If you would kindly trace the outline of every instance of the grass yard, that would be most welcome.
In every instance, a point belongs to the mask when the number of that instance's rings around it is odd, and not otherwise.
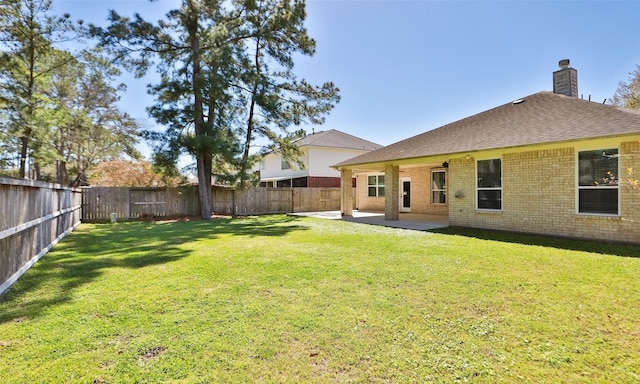
[[[277,215],[246,219],[161,223],[83,224],[42,259],[0,299],[0,381],[5,383],[168,383],[264,382],[283,383],[313,382],[402,383],[443,382],[640,382],[640,248],[450,229],[427,233],[336,221]]]

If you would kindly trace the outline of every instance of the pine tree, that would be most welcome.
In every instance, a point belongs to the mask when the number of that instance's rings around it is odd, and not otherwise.
[[[0,79],[2,96],[8,107],[6,126],[8,134],[19,138],[17,151],[19,156],[19,177],[25,177],[28,157],[35,159],[36,178],[38,178],[39,161],[47,159],[51,153],[43,152],[43,144],[50,140],[50,132],[41,112],[48,103],[47,94],[52,71],[66,64],[58,59],[54,45],[67,40],[66,34],[74,29],[67,15],[57,18],[49,15],[52,0],[5,0],[0,7]]]
[[[325,116],[339,100],[338,89],[331,82],[315,87],[303,80],[298,80],[293,71],[294,67],[293,55],[297,53],[312,56],[315,52],[315,41],[308,36],[304,24],[306,14],[304,1],[295,1],[261,0],[251,4],[247,9],[247,22],[250,38],[241,60],[243,71],[241,78],[243,84],[236,89],[243,89],[248,101],[248,115],[244,130],[243,154],[238,169],[239,183],[243,188],[250,176],[248,172],[257,158],[250,156],[250,148],[256,138],[267,138],[271,143],[266,149],[282,153],[284,158],[300,167],[306,166],[298,159],[301,154],[294,141],[304,135],[303,131],[288,132],[288,127],[301,125],[302,123],[323,124]]]
[[[280,150],[292,159],[297,155],[292,139],[299,136],[299,132],[289,133],[288,127],[306,122],[319,123],[339,99],[337,88],[330,83],[317,87],[296,79],[293,73],[293,54],[313,55],[316,43],[309,38],[304,27],[305,2],[296,0],[237,0],[233,1],[201,0],[183,0],[181,8],[169,12],[164,19],[152,24],[137,15],[130,19],[111,12],[110,25],[107,29],[91,26],[92,32],[119,62],[142,76],[157,62],[157,69],[161,76],[161,82],[148,88],[156,98],[156,104],[150,108],[151,115],[168,129],[163,133],[148,132],[147,137],[161,141],[156,158],[172,165],[183,152],[196,158],[202,219],[209,219],[211,215],[211,183],[214,170],[222,177],[245,186],[249,179],[248,174],[255,157],[250,155],[249,148],[260,135],[270,140],[272,149]]]
[[[124,154],[134,159],[142,157],[135,147],[139,138],[138,125],[133,118],[119,110],[117,104],[119,100],[118,92],[124,91],[126,87],[122,84],[116,88],[111,85],[121,72],[97,52],[83,51],[77,58],[65,52],[67,65],[60,68],[52,74],[51,85],[51,92],[55,113],[50,119],[54,137],[50,145],[56,154],[56,179],[58,183],[78,186],[86,184],[88,171],[101,161],[118,158]]]

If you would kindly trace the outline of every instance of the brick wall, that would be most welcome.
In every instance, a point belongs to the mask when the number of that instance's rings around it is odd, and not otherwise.
[[[453,158],[449,160],[448,177],[448,191],[449,221],[451,226],[478,226],[476,215],[475,204],[475,158],[471,157],[464,157],[462,158]]]
[[[443,215],[447,215],[448,209],[448,204],[443,205],[439,204],[435,205],[431,204],[431,169],[443,170],[442,166],[432,167],[426,167],[406,168],[400,170],[400,178],[410,178],[411,184],[411,213]],[[385,201],[384,197],[368,197],[367,178],[367,174],[359,174],[358,178],[357,199],[359,209],[365,211],[385,211]]]
[[[309,176],[307,179],[308,187],[340,187],[340,177],[315,177]]]
[[[449,167],[449,220],[452,225],[591,239],[640,243],[640,190],[634,189],[627,183],[621,185],[621,217],[576,214],[576,151],[573,147],[561,148],[502,154],[503,194],[502,212],[479,211],[475,209],[475,161],[474,157],[451,159]],[[635,141],[620,144],[620,168],[624,175],[629,167],[635,170],[634,180],[640,179],[640,142]],[[465,196],[461,198],[454,198],[456,191]]]
[[[358,210],[367,211],[377,211],[384,212],[385,208],[385,197],[368,197],[368,183],[367,174],[357,174],[357,185],[359,186],[356,190],[356,206]]]
[[[576,148],[570,147],[499,153],[495,150],[488,158],[502,158],[502,211],[485,211],[476,209],[476,158],[469,156],[449,159],[447,174],[447,205],[432,205],[430,201],[431,169],[442,169],[440,165],[405,168],[400,168],[400,178],[411,177],[411,213],[449,215],[449,221],[452,226],[472,227],[528,233],[609,241],[640,243],[640,187],[633,188],[629,181],[640,180],[640,140],[607,145],[602,148],[618,146],[620,157],[621,182],[620,191],[621,199],[620,216],[576,214]],[[385,211],[385,197],[367,197],[367,174],[359,174],[355,198],[357,208],[364,211]],[[627,170],[632,170],[632,174],[627,176]]]
[[[445,169],[440,166],[435,167],[423,167],[403,169],[400,174],[401,177],[409,177],[411,180],[411,212],[423,214],[446,215],[448,214],[448,204],[431,204],[431,170],[444,170],[446,173],[446,177],[448,180],[448,169]]]

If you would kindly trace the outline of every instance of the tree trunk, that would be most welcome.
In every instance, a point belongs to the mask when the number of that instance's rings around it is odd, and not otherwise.
[[[41,175],[41,170],[39,165],[36,161],[33,165],[34,171],[34,175],[32,178],[39,181],[42,180]]]
[[[249,152],[253,134],[253,121],[259,82],[260,76],[260,44],[261,40],[258,35],[256,43],[256,47],[254,59],[255,60],[256,78],[253,88],[249,110],[249,115],[248,119],[244,150],[241,164],[240,175],[240,188],[246,188],[246,182],[248,178],[246,173],[248,168],[248,162]]]
[[[190,12],[190,19],[188,25],[188,30],[190,37],[192,55],[192,74],[194,105],[194,127],[196,140],[202,144],[206,135],[206,129],[203,117],[203,103],[202,90],[203,80],[201,70],[201,62],[200,41],[198,33],[198,10],[196,5],[192,1],[188,1],[188,12]],[[201,211],[201,218],[204,220],[210,220],[212,211],[211,206],[211,172],[212,162],[210,150],[207,145],[200,145],[196,150],[196,160],[199,188],[198,186]]]
[[[27,113],[27,124],[33,124],[34,108],[34,102],[33,98],[35,86],[36,49],[36,45],[33,33],[30,33],[27,47],[28,53],[28,83],[26,91]],[[24,179],[26,175],[26,165],[28,149],[30,143],[32,139],[33,132],[30,127],[25,130],[23,137],[21,137],[21,154],[19,176]],[[27,3],[30,12],[28,15],[28,21],[30,26],[34,24],[35,7],[35,3]]]
[[[206,173],[206,166],[205,168],[206,159],[202,153],[198,153],[196,157],[198,178],[198,187],[199,197],[201,209],[201,218],[205,220],[211,219],[211,215],[212,211],[211,206],[211,178],[210,173]]]
[[[69,185],[70,180],[69,179],[66,165],[66,161],[61,160],[57,160],[59,161],[56,161],[56,183],[60,184],[61,185]]]
[[[26,166],[28,147],[28,143],[29,141],[28,136],[24,135],[26,136],[21,137],[20,140],[21,144],[20,153],[20,160],[19,177],[21,178],[25,178],[26,174]]]
[[[254,93],[252,96],[249,110],[249,114],[244,148],[243,155],[241,163],[240,176],[240,188],[244,189],[248,186],[246,184],[248,178],[247,174],[248,164],[249,151],[251,143],[252,138],[253,124],[253,120],[255,105],[255,101],[257,89],[257,83],[254,87]]]

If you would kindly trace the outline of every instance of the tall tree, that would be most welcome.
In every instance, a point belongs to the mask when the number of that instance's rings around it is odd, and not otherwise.
[[[17,176],[15,165],[15,153],[14,149],[18,147],[16,140],[9,132],[9,116],[8,105],[1,101],[0,102],[0,174],[4,174],[13,176]]]
[[[119,99],[118,92],[127,89],[123,84],[117,87],[112,86],[120,71],[97,52],[84,51],[76,58],[65,52],[67,65],[53,72],[50,90],[56,113],[49,121],[57,123],[53,128],[54,138],[50,143],[56,154],[56,179],[58,183],[74,185],[85,184],[87,177],[87,171],[101,161],[118,158],[124,154],[135,159],[140,158],[140,154],[135,147],[138,141],[138,125],[129,115],[120,111],[117,106]]]
[[[313,54],[313,45],[304,28],[304,1],[292,0],[274,1],[236,0],[232,1],[210,0],[183,0],[181,9],[168,12],[166,18],[154,24],[145,21],[137,14],[130,20],[112,11],[110,15],[111,24],[107,29],[92,27],[92,32],[101,39],[102,46],[107,47],[117,60],[135,70],[138,75],[144,74],[153,65],[153,59],[159,59],[160,83],[150,87],[150,92],[156,96],[157,104],[149,109],[158,122],[167,126],[167,132],[163,134],[148,134],[151,138],[163,140],[160,147],[163,161],[173,162],[182,153],[192,154],[196,160],[202,218],[209,219],[211,214],[211,179],[214,168],[226,170],[243,181],[251,159],[246,151],[258,133],[273,141],[286,143],[288,125],[297,124],[316,113],[318,121],[337,101],[337,90],[330,82],[318,90],[303,82],[296,83],[290,70],[294,67],[291,58],[294,53]],[[267,105],[273,106],[273,117],[255,118],[259,107],[268,112]],[[294,93],[306,95],[295,102],[287,96]],[[274,132],[273,126],[283,130],[284,141]],[[282,69],[268,71],[270,62],[278,64]],[[324,108],[306,108],[314,103],[322,104],[325,99]],[[257,65],[253,66],[251,57],[257,57]],[[250,47],[255,47],[257,52],[254,56]],[[287,17],[277,17],[281,12]]]
[[[169,12],[166,17],[155,25],[145,21],[137,14],[131,19],[123,17],[112,10],[109,17],[111,24],[107,29],[92,27],[93,34],[100,37],[102,45],[112,52],[116,60],[131,69],[135,70],[137,76],[141,76],[151,68],[154,59],[161,59],[157,69],[161,74],[161,84],[151,91],[158,95],[158,101],[166,105],[154,113],[159,122],[169,125],[166,137],[171,141],[164,146],[167,160],[176,160],[180,150],[185,149],[191,152],[196,158],[202,218],[211,218],[211,177],[213,145],[212,132],[213,124],[207,124],[204,110],[205,90],[205,73],[203,73],[202,52],[224,46],[228,33],[216,25],[220,14],[221,2],[213,1],[202,2],[194,0],[184,0],[181,9]],[[193,137],[189,140],[187,132],[192,127]]]
[[[50,74],[66,62],[56,60],[54,45],[68,39],[64,35],[74,29],[67,14],[62,17],[50,17],[51,0],[5,0],[0,6],[0,78],[2,97],[9,107],[9,122],[8,131],[19,139],[19,177],[25,177],[27,161],[29,155],[36,160],[36,170],[38,165],[37,161],[48,156],[41,152],[42,144],[49,140],[47,127],[42,125],[42,115],[37,115],[48,102],[46,94],[48,89]]]
[[[289,127],[309,123],[317,125],[323,124],[325,116],[339,100],[338,90],[331,81],[319,86],[314,86],[303,80],[299,80],[293,72],[294,66],[293,57],[295,53],[311,56],[315,53],[315,41],[307,35],[304,23],[306,16],[305,3],[301,1],[258,0],[247,4],[247,27],[250,37],[241,60],[243,71],[241,79],[244,83],[237,88],[243,90],[248,101],[246,122],[244,128],[243,152],[238,167],[239,184],[245,187],[250,176],[248,172],[256,160],[250,155],[250,148],[257,138],[267,138],[271,143],[267,149],[281,152],[286,159],[292,162],[297,162],[300,167],[305,166],[299,159],[300,152],[293,141],[302,136],[304,131],[287,132]]]
[[[622,81],[620,82],[616,91],[610,102],[614,105],[632,109],[640,109],[640,65],[637,65],[634,71],[630,72],[627,81]]]

